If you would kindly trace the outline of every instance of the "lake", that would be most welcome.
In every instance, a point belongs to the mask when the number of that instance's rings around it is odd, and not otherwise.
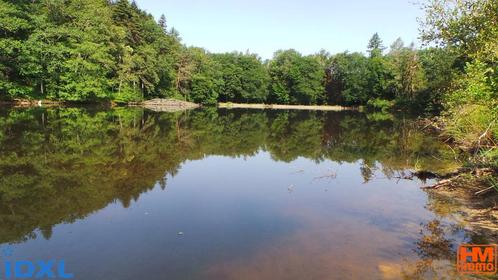
[[[187,112],[161,113],[129,108],[0,109],[0,237],[2,260],[64,260],[66,271],[74,274],[74,279],[398,279],[459,278],[455,271],[456,249],[459,244],[485,238],[467,230],[450,201],[426,193],[421,187],[434,183],[431,179],[407,176],[414,170],[448,171],[457,167],[450,149],[435,138],[420,132],[409,117],[362,113],[353,111],[325,112],[201,109]]]

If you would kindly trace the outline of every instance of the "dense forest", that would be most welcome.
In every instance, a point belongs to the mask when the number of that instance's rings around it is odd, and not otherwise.
[[[255,54],[237,52],[220,54],[213,54],[201,48],[184,46],[177,30],[168,27],[166,18],[162,15],[158,20],[127,0],[110,1],[102,0],[0,0],[0,99],[46,99],[81,102],[102,101],[128,102],[161,97],[177,98],[204,104],[215,104],[219,102],[362,105],[381,110],[409,110],[421,113],[442,111],[444,130],[452,140],[471,150],[479,150],[486,159],[498,157],[497,143],[498,135],[498,0],[428,0],[423,7],[426,15],[421,21],[421,38],[425,45],[419,49],[398,39],[387,48],[377,33],[366,44],[366,54],[345,52],[333,55],[324,50],[312,55],[303,55],[293,49],[277,51],[272,59],[264,61]]]

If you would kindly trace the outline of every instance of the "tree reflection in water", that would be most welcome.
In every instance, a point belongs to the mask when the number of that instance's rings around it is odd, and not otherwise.
[[[302,157],[318,162],[328,160],[340,163],[360,162],[361,174],[365,182],[375,179],[375,174],[380,172],[387,178],[400,177],[406,170],[425,169],[436,171],[451,169],[457,165],[452,160],[453,152],[436,139],[419,131],[409,119],[372,117],[358,112],[249,111],[243,110],[218,110],[211,108],[180,113],[156,113],[139,109],[121,108],[102,110],[83,108],[67,108],[45,109],[44,108],[0,110],[0,243],[24,241],[35,237],[39,233],[50,240],[53,226],[62,223],[71,223],[105,207],[112,202],[118,201],[125,207],[158,184],[165,189],[167,175],[174,176],[180,171],[183,162],[215,155],[234,157],[251,157],[262,151],[268,152],[275,161],[289,162]],[[453,240],[446,239],[448,227],[435,220],[425,225],[420,239],[416,245],[420,260],[408,270],[406,277],[415,277],[437,270],[431,269],[438,260],[454,260]]]

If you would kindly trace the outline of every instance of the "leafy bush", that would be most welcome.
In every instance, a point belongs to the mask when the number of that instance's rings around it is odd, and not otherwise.
[[[457,142],[468,148],[477,148],[488,145],[496,145],[496,141],[498,140],[498,122],[497,118],[498,108],[490,108],[486,105],[470,104],[466,104],[451,109],[450,114],[445,118],[446,126],[446,133],[450,136]]]
[[[386,112],[390,110],[394,104],[394,102],[392,101],[382,99],[378,98],[374,98],[376,99],[371,99],[367,102],[367,106],[370,108],[382,111],[382,112]]]
[[[447,95],[446,101],[448,106],[452,107],[467,103],[489,105],[498,101],[498,97],[496,81],[497,74],[495,69],[480,61],[477,60],[466,64],[465,73],[456,83],[457,90]]]
[[[131,88],[127,87],[125,88],[124,88],[120,91],[114,94],[113,99],[114,101],[118,103],[137,102],[142,100],[141,94],[134,90]]]

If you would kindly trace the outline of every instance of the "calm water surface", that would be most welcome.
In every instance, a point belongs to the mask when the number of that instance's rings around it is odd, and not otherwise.
[[[78,279],[390,279],[458,278],[454,270],[456,245],[484,237],[471,234],[454,217],[450,204],[430,196],[419,188],[432,182],[401,179],[410,171],[421,169],[439,171],[455,167],[451,154],[442,143],[417,131],[408,119],[351,112],[308,112],[221,110],[209,109],[179,113],[163,113],[121,108],[106,110],[68,108],[64,109],[13,109],[0,111],[0,242],[4,258],[12,260],[65,260],[67,269]]]

